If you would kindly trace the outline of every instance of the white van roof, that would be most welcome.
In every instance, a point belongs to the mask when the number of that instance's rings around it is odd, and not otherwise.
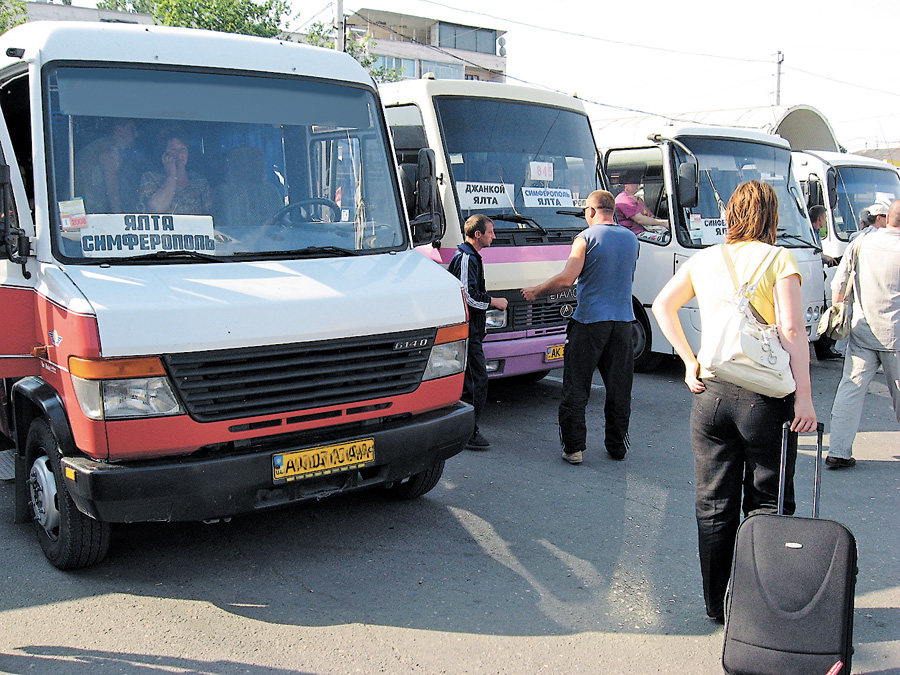
[[[0,36],[0,67],[4,68],[17,62],[37,60],[40,65],[53,61],[77,61],[208,67],[317,77],[374,86],[371,77],[352,56],[330,50],[273,38],[263,38],[203,30],[146,25],[87,22],[38,21],[20,25]],[[9,56],[11,48],[24,50],[21,57]]]
[[[658,116],[641,116],[611,121],[592,120],[594,135],[600,148],[646,147],[655,144],[648,138],[652,134],[658,134],[664,138],[702,137],[752,141],[790,149],[790,144],[784,138],[753,129],[741,127],[718,126],[694,124]]]
[[[435,79],[424,78],[384,84],[379,85],[384,105],[389,105],[407,103],[413,100],[422,100],[431,96],[462,96],[493,99],[509,100],[519,102],[535,103],[573,110],[581,113],[585,112],[584,104],[580,99],[558,92],[548,91],[533,87],[504,83],[498,83],[467,80]]]

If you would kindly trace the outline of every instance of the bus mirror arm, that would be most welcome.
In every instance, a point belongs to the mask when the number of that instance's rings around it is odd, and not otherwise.
[[[10,167],[6,165],[0,165],[0,220],[2,220],[2,240],[0,240],[0,253],[13,263],[21,265],[24,279],[30,279],[31,275],[26,268],[26,258],[31,252],[30,240],[23,228],[15,227],[11,215],[12,204],[11,195]]]

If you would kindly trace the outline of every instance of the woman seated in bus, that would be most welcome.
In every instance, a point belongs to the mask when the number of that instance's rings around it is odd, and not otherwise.
[[[189,155],[189,138],[177,127],[162,130],[157,139],[157,146],[163,167],[163,172],[150,171],[143,174],[138,195],[138,211],[153,213],[192,214],[210,214],[212,206],[212,193],[207,179],[199,174],[187,170]]]
[[[626,182],[623,191],[616,196],[616,217],[619,223],[639,235],[645,232],[663,233],[668,231],[668,222],[655,216],[637,194],[641,186],[641,182]]]

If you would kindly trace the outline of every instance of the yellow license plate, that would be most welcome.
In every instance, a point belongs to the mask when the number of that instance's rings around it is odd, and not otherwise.
[[[363,467],[374,462],[374,438],[366,438],[338,444],[321,446],[288,453],[273,454],[273,480],[280,481],[321,476]]]
[[[550,361],[562,359],[564,358],[564,352],[565,344],[561,344],[559,345],[553,345],[546,348],[546,361]]]

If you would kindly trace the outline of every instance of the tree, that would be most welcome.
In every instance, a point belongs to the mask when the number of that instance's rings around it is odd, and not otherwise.
[[[22,0],[0,0],[0,33],[6,32],[9,29],[26,21],[27,13],[26,3]]]
[[[400,69],[388,68],[384,66],[372,67],[377,59],[370,54],[370,49],[375,46],[375,41],[367,34],[361,35],[352,31],[345,44],[345,51],[359,62],[372,76],[376,82],[392,82],[401,80],[405,77]],[[335,45],[335,28],[316,22],[310,26],[304,40],[308,44],[333,49]]]
[[[156,0],[153,15],[155,20],[163,25],[205,29],[231,33],[237,33],[262,37],[276,37],[282,33],[282,22],[291,9],[287,0],[265,0],[259,3],[252,0]]]
[[[286,26],[281,25],[291,9],[287,0],[266,0],[259,2],[252,0],[99,0],[97,8],[130,13],[142,13],[151,15],[156,23],[161,25],[194,28],[267,37],[278,37]]]
[[[140,13],[152,15],[155,13],[155,4],[154,0],[99,0],[95,6],[99,9],[129,13]]]

